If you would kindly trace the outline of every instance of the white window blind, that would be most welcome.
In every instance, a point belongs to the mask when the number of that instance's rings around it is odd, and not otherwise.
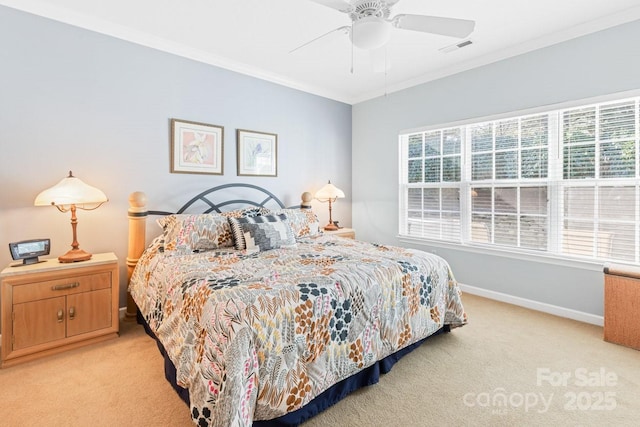
[[[407,165],[406,208],[405,224],[411,235],[426,236],[435,236],[439,239],[454,241],[460,236],[460,183],[462,136],[459,129],[442,129],[408,136],[406,146]]]
[[[481,121],[461,126],[400,135],[400,235],[428,239],[435,239],[467,245],[491,245],[527,251],[546,252],[571,257],[640,262],[640,184],[638,170],[639,158],[640,98],[636,98],[490,121]]]

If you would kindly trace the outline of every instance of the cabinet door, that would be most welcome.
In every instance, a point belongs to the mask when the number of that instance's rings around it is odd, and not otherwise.
[[[65,338],[65,297],[57,297],[13,305],[14,320],[13,321],[13,351],[32,346]]]
[[[111,289],[102,289],[94,291],[81,293],[67,296],[67,335],[68,337],[101,329],[110,327],[112,325],[111,312]]]

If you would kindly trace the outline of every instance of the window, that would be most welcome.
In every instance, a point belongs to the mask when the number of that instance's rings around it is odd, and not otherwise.
[[[539,253],[640,263],[640,181],[639,176],[640,116],[639,97],[629,99],[514,117],[409,133],[400,135],[400,236],[439,240],[466,245],[485,245]]]

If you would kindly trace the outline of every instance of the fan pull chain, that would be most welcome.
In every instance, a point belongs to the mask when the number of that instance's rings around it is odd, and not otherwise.
[[[386,44],[384,47],[385,56],[384,65],[384,97],[386,98],[388,93],[387,89],[387,85],[388,69],[389,68],[388,63],[388,47]]]
[[[354,72],[354,51],[353,32],[353,24],[352,22],[351,31],[351,67],[350,71],[352,75]]]
[[[387,97],[388,93],[387,88],[387,74],[385,70],[384,83],[384,97]]]
[[[384,88],[385,88],[384,92],[385,98],[387,95],[387,85],[388,65],[387,61],[388,57],[388,53],[387,46],[385,46],[385,59],[384,68],[385,66],[384,73]]]

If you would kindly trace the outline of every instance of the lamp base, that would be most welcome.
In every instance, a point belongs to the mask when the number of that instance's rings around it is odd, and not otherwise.
[[[59,262],[64,263],[69,263],[89,260],[93,255],[81,249],[71,249],[66,253],[58,258]]]
[[[329,231],[335,231],[339,229],[339,227],[332,222],[324,226],[324,230]]]

